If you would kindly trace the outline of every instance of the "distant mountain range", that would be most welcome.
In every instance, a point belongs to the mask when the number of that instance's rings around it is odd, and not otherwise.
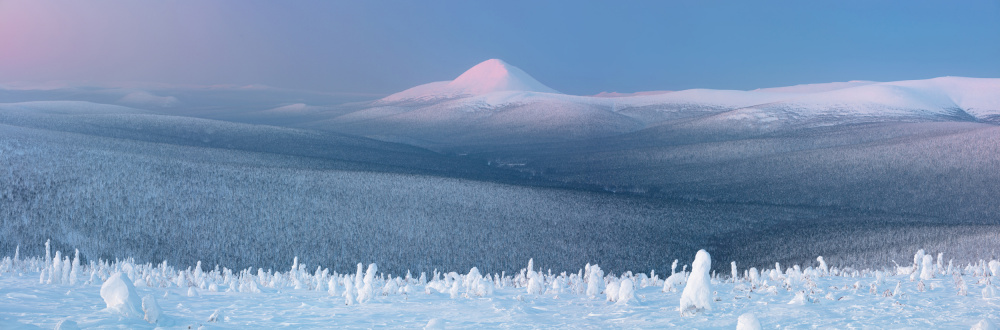
[[[642,92],[630,94],[601,94],[594,96],[577,96],[562,94],[542,84],[520,69],[497,59],[491,59],[478,64],[452,81],[435,82],[411,88],[378,100],[358,105],[350,111],[312,123],[312,127],[340,131],[398,141],[412,141],[447,146],[549,142],[596,138],[633,132],[661,125],[678,125],[683,128],[711,130],[730,130],[747,134],[766,133],[781,130],[872,122],[928,122],[951,121],[1000,123],[1000,79],[982,78],[944,77],[924,80],[885,82],[856,81],[761,89],[750,91],[697,89],[669,92]]]

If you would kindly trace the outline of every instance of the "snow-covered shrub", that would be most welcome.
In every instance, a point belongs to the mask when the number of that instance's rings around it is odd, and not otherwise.
[[[740,315],[737,322],[736,330],[759,330],[762,328],[760,322],[753,313],[745,313]]]
[[[359,303],[365,303],[371,300],[374,296],[374,280],[377,273],[377,265],[373,263],[369,265],[367,270],[363,279],[363,285],[358,291],[358,297],[357,299]]]
[[[685,271],[680,273],[675,273],[670,276],[666,279],[664,281],[662,292],[671,292],[675,291],[680,286],[685,284],[687,280]]]
[[[618,300],[619,296],[620,282],[613,280],[609,283],[608,283],[604,291],[606,295],[606,300],[611,302],[615,302]]]
[[[222,319],[224,319],[222,309],[217,309],[208,317],[207,322],[217,322]]]
[[[336,296],[337,294],[337,275],[335,272],[334,274],[329,280],[327,286],[327,291],[330,296]]]
[[[987,319],[983,319],[971,327],[971,330],[996,330],[999,328]]]
[[[482,276],[476,267],[472,267],[468,273],[462,279],[462,283],[469,297],[474,296],[483,297],[492,295],[493,289],[492,283],[486,278]]]
[[[925,280],[934,279],[934,268],[933,257],[930,255],[924,255],[922,258],[922,264],[920,268],[921,269],[920,274],[920,279]]]
[[[145,320],[150,323],[156,324],[161,316],[161,309],[153,295],[147,295],[142,298],[142,308]]]
[[[533,259],[529,259],[529,262],[526,274],[527,280],[527,294],[535,294],[539,295],[544,293],[544,279],[542,273],[533,271]]]
[[[141,301],[135,289],[131,280],[124,274],[120,272],[116,272],[107,279],[102,286],[100,292],[109,310],[131,318],[144,318],[141,305]]]
[[[75,250],[74,258],[72,264],[72,268],[69,275],[69,283],[74,286],[77,282],[77,279],[79,275],[79,270],[81,266],[79,256],[79,249]]]
[[[910,277],[911,281],[915,281],[920,275],[920,270],[923,263],[924,257],[926,255],[924,250],[920,249],[915,253],[913,263],[912,270],[910,273]]]
[[[356,293],[354,287],[354,282],[348,277],[346,277],[344,282],[345,290],[344,294],[345,300],[345,305],[352,305],[355,303],[355,299]]]
[[[618,295],[616,303],[621,304],[628,304],[630,301],[635,300],[634,287],[633,281],[628,278],[623,278],[619,286],[618,291]]]
[[[696,254],[692,267],[690,276],[680,298],[680,310],[682,314],[697,312],[703,310],[711,310],[711,304],[712,298],[710,278],[711,258],[708,252],[704,250],[699,250]]]
[[[991,285],[986,285],[982,291],[982,295],[983,299],[993,299],[997,297],[997,294],[995,288]]]
[[[817,260],[819,263],[819,270],[822,275],[825,275],[829,273],[829,269],[827,264],[822,256],[817,256]]]
[[[452,279],[451,282],[452,284],[448,292],[451,299],[455,299],[459,296],[460,288],[461,284],[460,281]]]
[[[795,295],[788,303],[788,304],[795,305],[802,305],[809,301],[804,291],[800,291],[795,294]]]
[[[61,280],[62,276],[62,266],[63,264],[61,260],[61,252],[56,250],[55,255],[52,261],[52,267],[49,274],[49,277],[46,282],[48,284],[59,284]]]
[[[604,273],[597,264],[591,265],[587,263],[586,270],[586,275],[585,275],[587,284],[586,295],[590,297],[594,297],[600,293],[603,288],[602,287],[604,283],[604,278],[603,280]]]

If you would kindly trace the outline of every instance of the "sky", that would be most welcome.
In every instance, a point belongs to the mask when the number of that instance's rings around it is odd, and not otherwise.
[[[606,1],[280,1],[192,0],[188,1],[102,0],[88,1],[0,0],[0,84],[62,82],[84,85],[151,83],[186,85],[258,85],[327,92],[385,95],[431,81],[451,80],[482,60],[499,57],[553,88],[568,94],[588,95],[604,91],[626,92],[699,88],[744,89],[851,80],[891,81],[945,76],[1000,77],[1000,1]]]

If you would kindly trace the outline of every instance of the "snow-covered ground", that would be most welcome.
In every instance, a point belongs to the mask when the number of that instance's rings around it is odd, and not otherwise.
[[[309,328],[665,328],[735,328],[758,322],[764,328],[966,328],[999,323],[996,282],[1000,263],[992,260],[959,267],[919,251],[912,265],[877,271],[830,267],[821,261],[812,266],[758,270],[732,269],[739,276],[708,274],[709,253],[699,252],[693,268],[678,264],[673,275],[633,273],[604,274],[599,267],[588,265],[575,274],[554,274],[529,266],[516,274],[481,274],[475,269],[459,273],[392,275],[380,273],[375,265],[359,266],[356,273],[340,274],[294,262],[290,271],[212,269],[203,265],[175,267],[171,265],[135,264],[129,261],[79,263],[71,257],[56,253],[51,259],[7,257],[0,263],[0,329],[34,328],[260,328],[292,327]]]

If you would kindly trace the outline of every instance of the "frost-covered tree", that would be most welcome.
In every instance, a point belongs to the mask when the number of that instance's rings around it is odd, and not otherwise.
[[[921,267],[920,278],[922,280],[928,280],[934,278],[934,268],[933,257],[930,255],[924,255],[923,258]]]
[[[593,265],[587,264],[586,269],[587,269],[586,276],[585,274],[587,284],[586,295],[590,297],[594,297],[599,294],[600,294],[604,284],[604,274],[600,267],[596,264]]]
[[[634,285],[633,281],[629,278],[623,278],[619,286],[618,291],[618,296],[616,302],[618,304],[627,304],[631,301],[635,300]]]
[[[377,265],[373,263],[368,266],[368,267],[363,280],[363,285],[358,291],[358,303],[365,303],[369,301],[374,298],[374,282],[378,269]]]
[[[353,305],[355,302],[355,297],[356,295],[354,283],[349,277],[345,279],[344,283],[345,289],[344,296],[346,305]]]
[[[702,310],[711,310],[711,303],[712,299],[710,271],[711,267],[711,258],[708,252],[704,250],[699,250],[696,254],[692,267],[691,273],[688,279],[680,299],[680,310],[682,314],[686,314],[695,313]]]

